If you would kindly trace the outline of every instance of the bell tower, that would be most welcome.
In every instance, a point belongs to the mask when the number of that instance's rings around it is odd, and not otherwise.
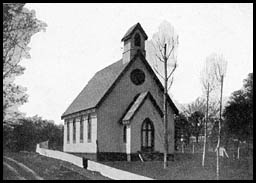
[[[145,47],[145,39],[146,41],[148,37],[143,29],[140,24],[141,23],[137,23],[128,30],[124,36],[121,41],[125,42],[124,43],[123,56],[123,62],[124,64],[128,62],[133,59],[134,55],[136,54],[139,49],[144,56],[144,57],[146,56]]]

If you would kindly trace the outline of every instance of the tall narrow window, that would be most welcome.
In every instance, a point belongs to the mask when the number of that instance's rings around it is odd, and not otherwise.
[[[146,118],[142,124],[141,131],[141,150],[144,151],[153,151],[154,147],[154,127],[152,121],[148,118]]]
[[[91,116],[92,115],[88,114],[88,118],[87,129],[88,129],[87,140],[89,142],[91,142]]]
[[[76,122],[74,117],[73,122],[73,143],[77,142],[76,141]]]
[[[141,42],[140,35],[137,33],[134,38],[135,42],[135,46],[141,46]]]
[[[80,123],[80,141],[82,144],[83,140],[83,134],[84,126],[83,128],[84,124],[83,126],[84,120],[83,116],[81,116]]]
[[[67,143],[69,143],[70,139],[70,128],[69,124],[70,124],[68,120],[67,121]]]
[[[123,142],[126,143],[127,141],[127,126],[125,125],[123,129]]]

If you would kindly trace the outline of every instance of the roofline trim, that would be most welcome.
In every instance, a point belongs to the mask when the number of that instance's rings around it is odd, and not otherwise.
[[[129,121],[130,122],[134,117],[139,110],[146,100],[148,98],[149,98],[153,105],[157,110],[160,115],[160,117],[163,117],[163,113],[161,109],[150,92],[148,91],[146,95],[141,102],[134,112],[132,116],[131,116],[129,120],[122,120],[121,121],[122,124],[126,123],[125,122],[127,123]],[[128,112],[132,105],[130,107],[129,105],[127,112],[125,114]],[[137,98],[132,102],[133,105],[134,103],[137,99]],[[121,118],[122,119],[125,115]]]
[[[160,90],[164,91],[164,87],[163,86],[156,75],[147,61],[143,55],[139,49],[131,61],[125,66],[123,70],[116,79],[110,87],[99,101],[96,105],[95,108],[98,108],[105,99],[106,97],[112,90],[116,85],[117,83],[123,75],[129,68],[136,59],[138,57],[140,57],[149,71],[150,71],[157,84],[160,88]],[[175,114],[178,114],[179,112],[179,111],[175,105],[172,101],[168,93],[167,98],[167,100],[172,107],[174,111]]]
[[[90,108],[74,112],[75,113],[65,114],[64,116],[64,113],[61,117],[61,121],[62,120],[65,118],[72,118],[72,114],[74,118],[74,116],[84,115],[94,112],[96,112],[96,108],[95,107],[91,107],[93,108]]]
[[[156,75],[147,61],[143,55],[140,50],[138,50],[134,57],[131,60],[123,69],[114,81],[106,91],[104,94],[96,104],[95,106],[87,109],[85,109],[75,112],[67,114],[65,114],[66,111],[62,114],[61,119],[63,119],[68,116],[77,113],[84,111],[86,111],[92,109],[97,109],[102,103],[108,95],[116,85],[117,83],[121,78],[124,74],[129,68],[136,59],[138,57],[140,57],[143,62],[149,71],[153,76],[157,84],[160,88],[160,90],[164,91],[164,87],[163,86]],[[167,98],[168,102],[169,102],[173,109],[175,114],[178,114],[179,112],[179,111],[175,105],[172,101],[168,93]]]

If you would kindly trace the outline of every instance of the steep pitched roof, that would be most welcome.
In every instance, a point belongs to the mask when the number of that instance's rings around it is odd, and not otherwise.
[[[120,74],[126,66],[128,64],[123,64],[122,59],[116,62],[97,72],[93,77],[88,83],[74,100],[71,104],[62,115],[62,118],[67,115],[80,111],[91,108],[94,108],[103,96],[112,85],[116,79]]]
[[[142,93],[141,93],[137,96],[134,99],[128,107],[124,115],[121,119],[121,122],[124,124],[131,120],[138,110],[142,105],[147,98],[149,98],[151,102],[152,102],[154,107],[156,107],[156,108],[162,118],[163,114],[160,108],[157,104],[155,100],[151,94],[149,93],[151,92],[144,92]]]
[[[125,34],[121,40],[121,41],[125,41],[125,40],[129,39],[136,29],[139,29],[145,38],[146,41],[148,37],[147,35],[141,26],[140,23],[136,23],[138,24],[133,25]]]
[[[62,114],[61,119],[62,119],[66,116],[73,113],[78,112],[89,109],[94,108],[100,105],[105,98],[112,90],[125,71],[129,68],[136,59],[139,56],[145,65],[162,91],[164,91],[164,88],[152,69],[139,49],[137,53],[134,57],[130,62],[123,64],[122,59],[97,72],[84,88],[74,100],[64,113]],[[169,95],[167,95],[167,99],[169,103],[172,107],[175,113],[178,114],[178,110],[177,108],[171,99]]]

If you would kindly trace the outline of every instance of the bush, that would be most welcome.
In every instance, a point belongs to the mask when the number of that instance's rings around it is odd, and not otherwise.
[[[63,125],[57,125],[52,121],[47,120],[43,120],[41,117],[35,116],[31,117],[20,119],[18,124],[17,124],[11,127],[13,128],[8,127],[4,127],[3,140],[4,144],[4,150],[17,152],[18,151],[35,151],[36,149],[36,144],[40,143],[41,142],[49,140],[49,148],[53,149],[60,150],[62,149],[63,141]]]

